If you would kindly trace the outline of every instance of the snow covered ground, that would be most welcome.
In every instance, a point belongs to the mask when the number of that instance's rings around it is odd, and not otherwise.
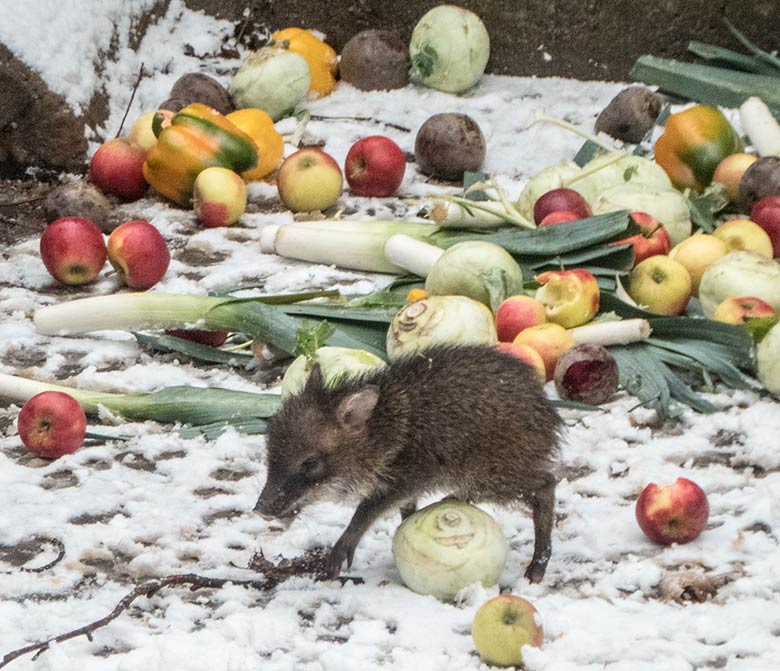
[[[527,653],[527,668],[536,671],[687,671],[691,670],[770,671],[780,658],[780,573],[777,568],[780,521],[780,404],[747,391],[708,395],[720,412],[706,416],[684,411],[676,421],[663,424],[624,393],[599,413],[564,412],[567,426],[557,498],[553,556],[544,583],[530,586],[521,576],[533,550],[531,518],[519,513],[489,508],[508,538],[511,553],[499,586],[534,602],[546,628],[544,647]],[[306,510],[285,529],[250,513],[265,477],[263,439],[229,432],[212,442],[182,438],[172,427],[153,423],[91,423],[90,430],[130,438],[86,447],[52,463],[28,455],[15,432],[16,405],[0,408],[0,654],[108,615],[122,596],[143,580],[184,572],[241,579],[254,577],[244,566],[261,547],[267,557],[292,557],[337,539],[353,511],[347,504],[321,504]],[[349,574],[365,579],[362,585],[295,578],[266,593],[235,586],[194,592],[177,587],[137,601],[125,614],[92,636],[57,644],[35,661],[28,656],[8,665],[16,669],[192,671],[460,670],[485,668],[474,651],[469,628],[477,608],[500,589],[469,588],[457,604],[443,604],[403,588],[389,551],[398,516],[381,520],[364,536]],[[543,110],[586,128],[621,86],[617,84],[487,76],[467,96],[457,97],[412,87],[389,93],[362,93],[342,84],[332,96],[309,106],[313,114],[343,118],[310,122],[308,129],[341,164],[351,143],[366,134],[385,133],[413,153],[414,131],[432,113],[461,110],[478,121],[488,142],[485,170],[498,174],[512,194],[537,170],[574,154],[581,141],[552,127],[526,127],[533,111]],[[107,273],[85,290],[63,289],[49,277],[32,238],[2,251],[0,258],[0,371],[97,390],[148,391],[175,384],[212,385],[259,392],[256,370],[211,366],[143,351],[128,334],[113,332],[75,338],[38,336],[30,319],[37,308],[63,300],[120,291],[116,277]],[[8,14],[2,0],[0,37],[79,107],[100,84],[112,93],[107,135],[115,132],[141,59],[152,75],[143,81],[130,118],[166,99],[171,82],[200,62],[178,52],[185,42],[196,43],[200,54],[213,52],[229,27],[184,10],[176,1],[135,52],[127,50],[94,81],[72,41],[85,43],[112,19],[123,26],[150,3],[99,2],[106,14],[87,18],[97,3],[31,3]],[[263,225],[292,220],[277,204],[273,184],[252,186],[250,212],[231,229],[199,230],[192,214],[151,198],[122,207],[127,219],[145,217],[160,229],[172,249],[171,269],[154,291],[194,293],[261,279],[267,293],[335,286],[352,292],[369,291],[386,279],[261,255],[258,240]],[[706,532],[690,545],[662,549],[644,538],[634,519],[634,501],[647,482],[669,482],[679,475],[693,479],[708,493],[712,515]],[[398,199],[359,199],[345,193],[338,205],[351,217],[412,216],[418,198],[443,186],[427,183],[410,162]],[[28,24],[38,26],[41,41],[63,40],[60,59],[31,52],[8,36]],[[42,574],[18,570],[47,563],[56,552],[44,539],[59,539],[67,550],[63,561]],[[226,65],[206,56],[200,66],[226,82]],[[62,7],[81,14],[67,39]],[[684,600],[697,587],[713,594],[701,604]],[[159,35],[174,26],[174,36],[161,48]],[[53,20],[38,25],[47,5]],[[372,123],[342,117],[371,117]]]

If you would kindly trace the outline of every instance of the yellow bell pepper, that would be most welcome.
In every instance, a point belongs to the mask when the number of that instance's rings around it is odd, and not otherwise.
[[[654,152],[655,161],[665,170],[675,187],[679,189],[691,188],[701,193],[710,184],[715,170],[720,161],[730,155],[741,151],[742,145],[741,140],[720,110],[711,106],[697,105],[681,112],[671,115],[666,122],[664,132],[655,143]]]
[[[274,32],[271,37],[271,46],[285,47],[303,57],[309,65],[311,76],[311,82],[309,92],[317,97],[323,97],[329,95],[335,89],[337,66],[337,55],[334,49],[306,29],[292,27]]]
[[[157,113],[153,122],[153,129],[158,142],[148,153],[143,169],[147,182],[160,193],[183,206],[190,206],[195,180],[199,173],[207,167],[218,166],[227,168],[236,172],[242,172],[252,169],[258,162],[257,149],[252,139],[215,110],[203,104],[193,103],[180,110],[173,118],[169,127],[162,128],[163,114]]]
[[[250,137],[255,144],[258,151],[259,157],[256,167],[242,173],[242,177],[247,181],[261,180],[276,169],[282,161],[284,143],[282,135],[276,131],[273,120],[266,112],[255,108],[246,108],[229,113],[225,118]]]

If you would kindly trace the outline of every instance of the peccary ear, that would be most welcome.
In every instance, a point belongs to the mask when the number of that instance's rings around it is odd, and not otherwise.
[[[313,367],[308,377],[305,385],[305,389],[312,390],[323,387],[323,381],[320,364],[316,363]]]
[[[378,385],[368,385],[357,391],[348,395],[341,400],[338,406],[336,413],[337,419],[342,426],[346,428],[358,428],[366,423],[370,417],[378,401],[380,391]]]

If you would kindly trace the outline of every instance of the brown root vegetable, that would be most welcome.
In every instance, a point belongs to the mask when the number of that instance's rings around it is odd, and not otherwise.
[[[100,190],[88,182],[84,181],[76,181],[58,185],[48,195],[44,204],[44,213],[48,223],[64,217],[80,217],[93,221],[103,232],[110,232],[109,218],[112,208],[110,203]]]
[[[187,106],[187,102],[185,100],[178,98],[173,98],[171,97],[161,103],[158,107],[159,110],[167,110],[177,112]]]
[[[571,348],[560,357],[554,370],[554,383],[559,394],[563,399],[597,405],[609,400],[617,390],[619,381],[616,361],[604,346],[590,344],[580,344]]]
[[[410,64],[408,47],[398,34],[389,30],[372,29],[363,31],[353,36],[345,45],[341,53],[339,71],[341,79],[362,90],[386,90],[402,88],[408,83],[408,75]]]
[[[172,87],[170,94],[170,99],[177,99],[182,101],[187,105],[191,103],[200,103],[205,104],[223,114],[227,114],[233,111],[234,107],[227,91],[218,81],[207,75],[200,73],[188,73],[179,78]]]
[[[485,139],[477,123],[468,115],[456,113],[444,113],[431,116],[420,128],[415,139],[415,157],[420,171],[435,178],[453,181],[462,180],[465,171],[479,171],[485,157],[486,149]]]
[[[780,196],[780,157],[767,156],[758,159],[749,166],[742,176],[739,187],[739,202],[742,212],[750,212],[753,206],[760,200],[768,196]]]
[[[595,128],[596,132],[602,132],[622,141],[635,144],[641,142],[645,135],[653,126],[659,114],[662,104],[662,97],[645,87],[633,86],[623,90],[615,96],[600,114],[596,121]]]

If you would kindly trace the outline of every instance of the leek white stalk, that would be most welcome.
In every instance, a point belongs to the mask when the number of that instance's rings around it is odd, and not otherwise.
[[[272,253],[289,258],[361,271],[398,274],[402,269],[385,258],[384,249],[386,240],[394,234],[407,233],[415,238],[426,238],[437,231],[439,227],[424,222],[343,221],[333,220],[266,226],[261,233],[261,252]]]
[[[155,392],[126,394],[88,391],[62,385],[46,383],[7,374],[0,374],[0,397],[15,402],[22,403],[39,393],[46,391],[57,391],[67,393],[77,401],[87,414],[96,415],[102,407],[127,419],[179,422],[197,425],[271,417],[278,409],[282,400],[275,394],[263,394],[216,388],[201,388],[182,386],[170,387]]]
[[[384,255],[388,261],[396,266],[421,277],[427,277],[433,267],[445,251],[440,248],[404,234],[397,234],[388,238],[384,246]]]
[[[649,337],[652,331],[650,324],[646,319],[637,318],[617,320],[593,322],[568,330],[574,340],[575,344],[591,344],[604,346],[623,345],[641,341]]]
[[[780,156],[780,126],[768,107],[760,97],[752,96],[743,103],[740,108],[740,118],[742,126],[754,147],[760,156]]]
[[[79,299],[41,308],[35,313],[33,321],[38,333],[45,335],[64,335],[104,330],[164,329],[185,326],[204,328],[215,328],[204,318],[209,310],[232,299],[213,297],[140,292]]]

